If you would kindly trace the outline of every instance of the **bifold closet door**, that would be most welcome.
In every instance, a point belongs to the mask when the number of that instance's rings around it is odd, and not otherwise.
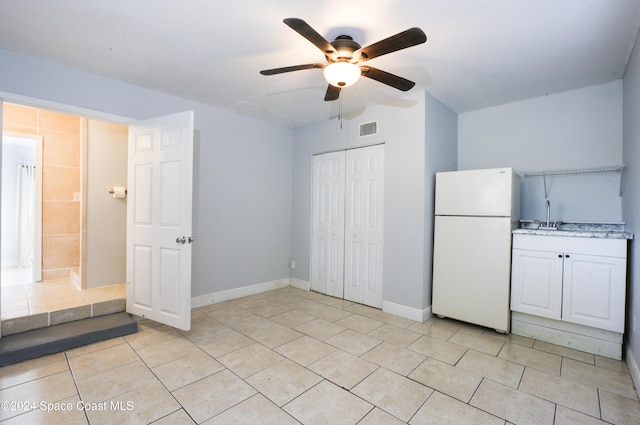
[[[345,161],[345,151],[315,155],[313,161],[312,207],[311,290],[336,297],[343,298],[344,254],[344,239]]]
[[[345,246],[344,299],[380,308],[382,307],[383,216],[384,194],[384,144],[346,151],[345,201]]]
[[[384,193],[384,144],[313,156],[312,207],[311,290],[329,295],[380,308],[382,303],[383,217]]]

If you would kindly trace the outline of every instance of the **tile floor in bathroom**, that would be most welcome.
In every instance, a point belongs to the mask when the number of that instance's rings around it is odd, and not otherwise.
[[[640,424],[640,403],[625,363],[514,335],[503,335],[480,327],[436,318],[420,323],[383,313],[379,310],[311,292],[288,287],[192,310],[192,331],[184,332],[146,320],[139,322],[139,333],[0,368],[1,423],[120,424],[148,423],[167,424],[385,424],[581,424]]]
[[[1,279],[2,285],[0,299],[0,320],[7,320],[48,312],[64,310],[106,301],[125,298],[126,290],[125,284],[109,285],[81,290],[76,286],[70,278],[51,280],[40,282],[31,282],[30,269],[3,268]]]

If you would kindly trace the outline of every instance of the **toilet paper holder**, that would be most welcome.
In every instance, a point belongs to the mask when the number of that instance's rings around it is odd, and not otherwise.
[[[110,193],[112,196],[115,192],[115,189],[113,187],[108,190],[109,195]],[[127,190],[126,188],[124,191],[125,195],[126,195],[128,191]]]

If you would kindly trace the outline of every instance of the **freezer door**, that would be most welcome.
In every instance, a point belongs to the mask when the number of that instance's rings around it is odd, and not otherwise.
[[[509,333],[510,325],[509,299],[510,295],[511,224],[509,218],[435,216],[432,313],[439,315],[476,324]]]
[[[448,172],[441,172],[436,174],[435,215],[490,216],[512,216],[514,207],[519,208],[519,176],[510,168],[474,170]],[[512,205],[517,201],[518,205]]]

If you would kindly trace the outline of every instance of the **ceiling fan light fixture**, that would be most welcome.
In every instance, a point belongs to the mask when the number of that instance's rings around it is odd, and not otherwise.
[[[348,62],[334,62],[324,68],[324,76],[328,83],[336,87],[342,88],[351,86],[357,82],[361,74],[361,70],[358,66]]]

